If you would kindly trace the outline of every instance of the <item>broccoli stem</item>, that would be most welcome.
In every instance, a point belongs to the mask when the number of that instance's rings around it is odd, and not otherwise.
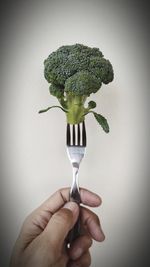
[[[59,103],[60,103],[63,108],[67,109],[67,103],[65,99],[64,100],[64,96],[60,97],[62,98],[58,98]]]
[[[86,109],[85,109],[84,105],[86,98],[86,96],[75,96],[68,94],[66,95],[67,107],[67,112],[66,114],[67,118],[67,122],[71,124],[76,124],[80,123],[84,121],[84,117]]]

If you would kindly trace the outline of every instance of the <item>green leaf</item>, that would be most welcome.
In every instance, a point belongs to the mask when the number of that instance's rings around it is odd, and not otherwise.
[[[46,112],[51,109],[54,108],[59,108],[65,112],[67,112],[67,110],[66,110],[60,106],[52,106],[50,107],[49,107],[45,109],[39,111],[38,113],[42,113]]]
[[[85,115],[86,115],[90,113],[94,114],[94,116],[97,121],[101,126],[106,133],[110,132],[109,131],[109,126],[107,121],[105,117],[104,117],[100,114],[97,113],[93,111],[90,111],[84,114]]]
[[[107,121],[105,117],[104,117],[100,114],[95,113],[97,112],[91,112],[93,113],[95,118],[97,121],[101,126],[106,133],[110,132],[109,131],[109,126]]]

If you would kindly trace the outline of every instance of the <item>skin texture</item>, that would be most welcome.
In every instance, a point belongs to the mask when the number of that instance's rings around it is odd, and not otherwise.
[[[88,267],[91,263],[91,258],[89,250],[92,244],[93,239],[100,242],[105,239],[104,232],[103,234],[98,216],[86,207],[82,205],[80,209],[82,230],[82,234],[72,243],[70,248],[67,248],[65,240],[70,230],[74,225],[79,215],[79,208],[77,204],[73,202],[69,202],[69,188],[64,188],[59,190],[55,193],[25,219],[20,233],[13,249],[11,258],[10,267],[73,267],[77,266]],[[92,207],[98,207],[101,203],[101,198],[97,195],[85,189],[80,189],[82,204]]]

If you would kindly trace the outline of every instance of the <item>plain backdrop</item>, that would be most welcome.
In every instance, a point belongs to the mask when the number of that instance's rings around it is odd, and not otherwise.
[[[102,227],[107,239],[101,244],[95,242],[91,250],[93,267],[146,266],[146,259],[148,220],[148,188],[149,166],[149,128],[148,113],[149,91],[148,84],[149,80],[148,69],[148,31],[146,6],[135,1],[83,1],[56,0],[52,1],[32,1],[6,1],[2,7],[1,72],[0,113],[1,117],[0,161],[1,169],[0,201],[1,209],[1,236],[0,240],[1,266],[8,266],[11,251],[25,217],[42,202],[58,189],[62,187],[70,186],[72,178],[70,162],[67,157],[65,143],[66,120],[64,114],[59,110],[52,110],[44,114],[38,114],[38,110],[57,103],[57,99],[49,95],[48,84],[43,75],[43,61],[52,52],[62,45],[80,43],[93,47],[99,47],[105,58],[109,59],[113,65],[115,78],[112,83],[103,86],[96,95],[92,95],[90,99],[97,102],[96,111],[104,115],[108,120],[110,127],[110,134],[105,134],[91,115],[87,115],[86,122],[88,142],[86,155],[81,165],[79,176],[79,185],[99,194],[103,200],[102,206],[94,210],[100,217]]]

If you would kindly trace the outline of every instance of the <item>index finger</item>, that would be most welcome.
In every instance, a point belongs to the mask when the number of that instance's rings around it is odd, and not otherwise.
[[[53,214],[63,206],[64,206],[65,203],[69,201],[70,188],[62,188],[54,193],[51,197],[46,200],[39,208],[40,209],[48,211],[52,214]],[[81,203],[90,207],[96,207],[100,206],[101,202],[102,202],[100,196],[86,189],[82,188],[80,188],[80,191]]]

